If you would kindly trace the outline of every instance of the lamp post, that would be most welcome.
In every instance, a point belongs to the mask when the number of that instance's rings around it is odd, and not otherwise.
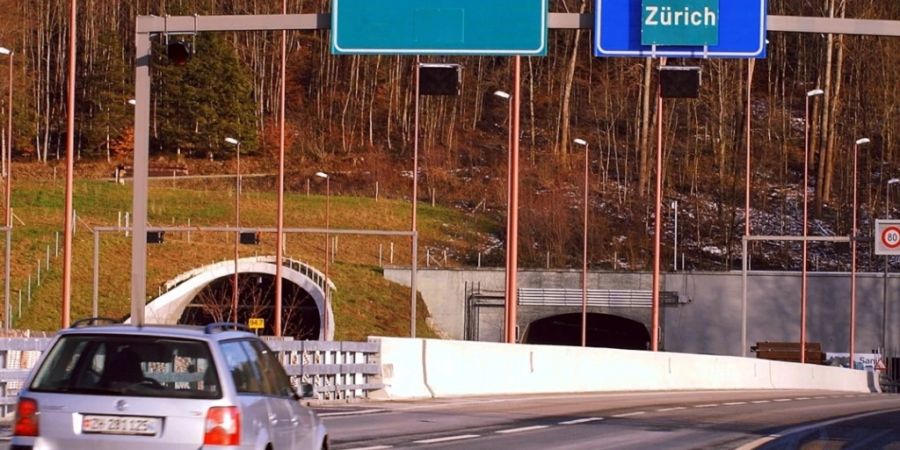
[[[509,102],[510,125],[509,130],[508,189],[507,222],[506,232],[507,238],[506,261],[505,296],[506,302],[505,315],[505,343],[516,343],[517,294],[516,289],[517,261],[518,205],[518,140],[519,130],[518,110],[519,76],[520,58],[516,56],[513,70],[514,88],[513,95],[499,90],[494,92],[495,96],[505,99]]]
[[[323,172],[317,172],[315,176],[326,179],[326,197],[325,220],[325,260],[324,275],[325,279],[324,286],[324,297],[323,320],[322,335],[324,340],[328,340],[328,325],[329,285],[329,273],[330,247],[329,226],[330,180],[329,175]]]
[[[233,284],[232,307],[232,321],[238,324],[239,286],[239,277],[238,270],[240,234],[240,203],[241,181],[240,158],[240,142],[236,139],[227,136],[224,142],[236,146],[236,169],[235,192],[235,204],[234,211],[235,229],[234,252],[234,267]]]
[[[9,55],[9,76],[8,99],[8,121],[6,158],[5,162],[6,172],[5,195],[5,226],[10,227],[12,224],[11,218],[12,214],[11,205],[11,193],[12,171],[11,164],[12,160],[11,156],[13,148],[12,121],[13,113],[13,62],[14,52],[4,47],[0,47],[0,55]]]
[[[807,92],[805,102],[805,118],[804,123],[805,127],[804,164],[803,199],[803,230],[802,253],[801,296],[801,316],[800,339],[800,361],[802,365],[806,360],[806,311],[808,287],[807,270],[808,248],[808,176],[809,154],[809,108],[810,98],[824,94],[823,90],[817,88]]]
[[[857,188],[858,146],[870,143],[869,138],[860,138],[855,142],[853,156],[853,188],[852,211],[851,254],[851,294],[850,317],[850,339],[849,356],[851,369],[855,368],[854,355],[855,351],[856,315],[856,275],[858,222],[857,217]]]
[[[74,212],[73,201],[74,169],[75,101],[76,75],[77,18],[77,0],[70,0],[67,82],[66,164],[64,223],[63,269],[61,312],[61,328],[68,328],[70,324],[71,312],[71,283]],[[132,323],[139,326],[143,324],[144,293],[140,297],[132,296]],[[141,222],[139,227],[144,227],[146,223],[146,215],[139,215]],[[134,314],[137,309],[141,310],[139,314]],[[139,239],[146,239],[143,235]],[[132,267],[133,273],[137,269]]]
[[[887,329],[887,316],[888,294],[887,279],[889,271],[890,255],[884,255],[883,296],[882,334],[882,356],[886,355]],[[886,219],[891,219],[890,196],[890,191],[892,186],[900,182],[900,178],[892,178],[887,181],[886,195],[885,212]]]
[[[583,220],[583,256],[582,279],[582,312],[581,335],[581,346],[586,348],[587,306],[587,282],[588,240],[588,194],[589,188],[588,184],[589,178],[589,146],[588,142],[582,139],[575,139],[574,143],[585,147],[584,166],[584,175]]]
[[[4,317],[5,329],[9,329],[11,324],[10,295],[11,253],[11,228],[12,224],[11,191],[12,176],[11,157],[13,146],[12,126],[13,104],[13,52],[6,48],[0,46],[0,54],[9,56],[9,93],[7,114],[8,118],[7,148],[5,154],[5,167],[6,171],[5,194],[5,226],[7,226],[5,248],[5,280],[4,284],[5,288],[4,295],[6,307],[4,311]]]

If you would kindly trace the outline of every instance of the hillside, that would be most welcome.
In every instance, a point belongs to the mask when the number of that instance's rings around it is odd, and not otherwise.
[[[17,174],[13,203],[16,219],[12,283],[14,328],[54,330],[60,323],[61,257],[56,257],[56,232],[61,229],[62,180],[41,164],[13,166]],[[389,250],[393,243],[395,265],[409,266],[409,239],[341,236],[330,274],[338,288],[333,297],[338,339],[361,339],[373,334],[400,336],[409,334],[409,289],[383,281],[379,268],[379,246],[382,250],[384,264],[389,264]],[[93,237],[89,227],[117,225],[119,215],[131,209],[130,183],[123,185],[97,178],[78,180],[74,194],[77,225],[74,239],[72,318],[88,317],[91,310]],[[216,179],[175,181],[167,179],[151,181],[150,224],[160,225],[227,226],[233,224],[233,180]],[[426,250],[443,262],[443,251],[448,251],[447,264],[458,264],[456,255],[467,254],[495,233],[498,225],[481,215],[466,215],[444,207],[421,204],[419,214],[423,266]],[[186,234],[167,233],[165,244],[148,246],[148,294],[156,294],[157,286],[191,268],[233,257],[233,238],[222,234],[192,232],[189,243]],[[329,226],[346,229],[402,230],[409,227],[410,202],[380,194],[379,199],[343,194],[340,175],[334,176]],[[129,313],[130,241],[123,234],[101,234],[100,315],[119,318]],[[309,197],[304,191],[287,194],[285,224],[290,227],[324,227],[325,195],[322,183],[313,183]],[[275,196],[261,188],[272,180],[246,178],[241,210],[242,226],[273,227],[275,220]],[[323,267],[324,237],[320,235],[288,235],[285,255]],[[261,245],[241,245],[241,255],[274,254],[274,235],[263,235]],[[426,322],[428,310],[420,300],[418,327],[420,335],[435,336]],[[78,165],[83,176],[99,175],[111,168],[107,164]],[[42,264],[41,285],[36,286],[38,259]],[[33,281],[30,305],[27,296],[29,275]],[[21,316],[18,307],[18,293],[21,289],[23,297]],[[50,252],[50,272],[46,270],[47,248]]]

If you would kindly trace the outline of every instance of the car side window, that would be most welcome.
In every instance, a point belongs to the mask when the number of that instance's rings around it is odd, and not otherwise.
[[[265,393],[261,381],[261,374],[258,373],[258,359],[247,352],[243,341],[230,341],[221,343],[221,349],[226,361],[227,366],[231,375],[236,389],[238,393]]]
[[[261,342],[253,341],[251,344],[259,354],[260,364],[262,370],[268,382],[270,389],[269,394],[284,397],[291,397],[296,394],[291,384],[290,379],[274,352]]]
[[[260,383],[261,391],[267,395],[276,395],[270,378],[266,374],[265,361],[264,363],[263,356],[256,345],[258,343],[256,342],[248,340],[243,340],[241,343],[242,347],[249,356],[251,362],[251,366]]]

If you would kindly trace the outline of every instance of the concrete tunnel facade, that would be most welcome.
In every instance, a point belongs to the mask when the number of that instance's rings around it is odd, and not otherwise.
[[[204,290],[232,279],[235,272],[235,264],[232,259],[193,269],[178,276],[165,284],[166,291],[145,306],[145,319],[147,323],[164,324],[183,324],[187,311]],[[306,294],[315,305],[317,337],[320,340],[333,340],[335,326],[327,326],[327,335],[323,335],[321,323],[334,324],[333,311],[330,304],[325,308],[325,293],[323,286],[327,284],[332,293],[335,289],[334,284],[313,267],[295,260],[285,260],[282,270],[283,282],[286,290],[289,283]],[[238,260],[237,269],[239,277],[265,276],[274,278],[276,270],[275,257],[262,257],[242,258]],[[267,325],[272,321],[273,317],[264,317]],[[241,296],[244,292],[244,285],[241,284]],[[230,295],[227,300],[227,305],[231,303]]]

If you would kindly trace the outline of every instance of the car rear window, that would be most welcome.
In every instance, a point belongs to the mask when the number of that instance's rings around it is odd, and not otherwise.
[[[203,399],[216,399],[222,396],[219,380],[207,344],[202,341],[151,336],[93,334],[63,336],[58,340],[37,372],[30,389],[41,392],[93,394],[98,395],[119,395]]]

